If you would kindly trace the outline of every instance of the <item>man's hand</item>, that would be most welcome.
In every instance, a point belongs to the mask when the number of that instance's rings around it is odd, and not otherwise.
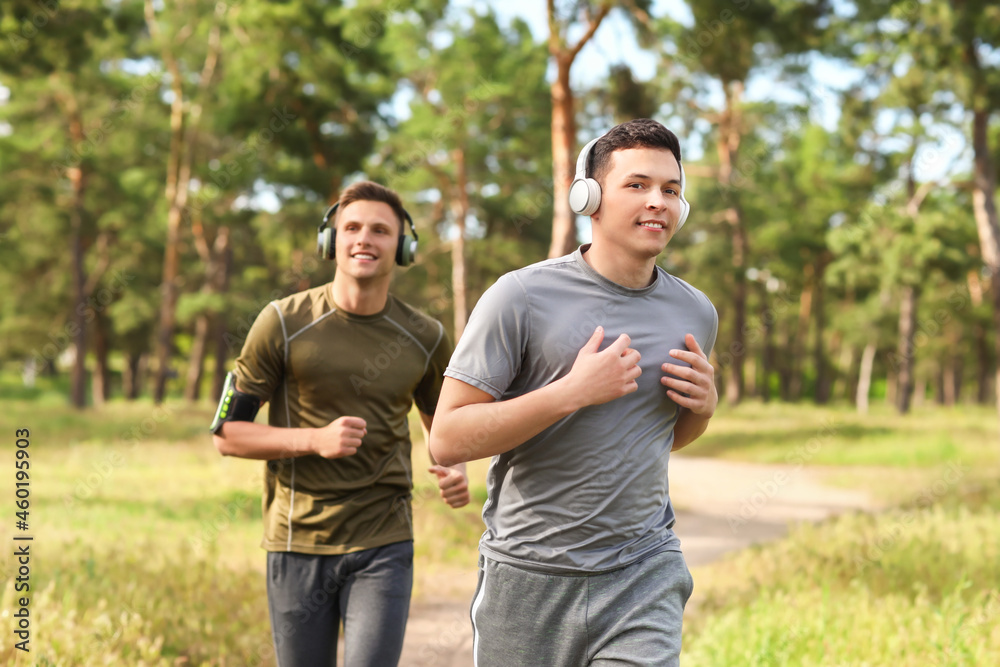
[[[667,394],[675,403],[706,419],[713,415],[718,403],[718,396],[716,387],[714,370],[695,338],[692,334],[685,334],[685,343],[688,350],[670,350],[670,356],[690,364],[690,368],[678,364],[664,363],[661,369],[669,374],[661,378],[661,383],[668,387]]]
[[[441,496],[448,505],[453,508],[459,508],[469,503],[470,497],[467,476],[459,470],[438,465],[434,465],[427,469],[438,477],[438,484]]]
[[[642,373],[638,365],[640,358],[639,352],[628,347],[630,343],[630,337],[624,333],[604,351],[598,351],[604,336],[604,328],[599,326],[585,345],[581,348],[570,372],[564,379],[568,390],[573,393],[582,407],[602,404],[636,391],[638,387],[636,380]]]
[[[315,429],[311,437],[310,448],[312,452],[328,459],[342,458],[355,454],[362,443],[362,439],[367,433],[365,420],[358,417],[343,416],[323,428]]]

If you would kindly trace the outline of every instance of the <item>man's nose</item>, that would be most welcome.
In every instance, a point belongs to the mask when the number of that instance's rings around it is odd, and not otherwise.
[[[655,189],[650,191],[647,201],[646,206],[652,210],[663,210],[666,206],[666,197],[663,192],[657,189]]]

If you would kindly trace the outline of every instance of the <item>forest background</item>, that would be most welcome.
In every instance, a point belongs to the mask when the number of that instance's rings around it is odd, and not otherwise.
[[[705,291],[721,314],[715,364],[725,400],[850,401],[863,411],[869,398],[885,398],[906,413],[916,401],[995,403],[1000,293],[989,280],[1000,268],[1000,233],[995,200],[1000,98],[1000,10],[986,2],[709,2],[675,6],[674,15],[649,3],[548,3],[548,35],[535,35],[526,20],[481,4],[262,2],[5,2],[0,43],[0,362],[30,383],[38,375],[65,374],[73,405],[101,404],[111,396],[214,396],[255,315],[270,300],[331,279],[312,247],[323,209],[353,180],[370,177],[400,190],[421,234],[421,260],[395,280],[395,291],[443,320],[456,339],[480,294],[504,271],[572,250],[588,233],[589,222],[571,216],[565,197],[580,144],[626,118],[657,117],[682,137],[693,219],[660,259],[666,268]],[[579,55],[602,28],[635,48],[620,50],[599,77],[601,52]],[[591,73],[570,77],[578,57]]]
[[[393,292],[442,320],[457,340],[478,297],[505,271],[573,250],[589,238],[589,221],[572,215],[565,200],[579,147],[616,123],[636,117],[656,117],[681,137],[692,217],[658,261],[706,293],[720,312],[720,330],[713,358],[723,406],[694,455],[768,465],[780,462],[796,480],[817,467],[840,484],[874,493],[873,512],[802,531],[769,550],[746,552],[706,577],[684,645],[693,664],[993,664],[1000,655],[997,423],[1000,334],[1000,230],[996,202],[1000,133],[1000,7],[984,0],[785,0],[472,2],[468,0],[385,1],[7,0],[0,9],[0,426],[10,437],[31,430],[31,515],[44,559],[31,585],[42,653],[24,657],[4,625],[0,659],[37,658],[36,664],[271,664],[260,554],[259,465],[218,457],[205,432],[224,379],[256,316],[269,301],[331,280],[334,266],[317,258],[314,238],[324,210],[348,183],[367,177],[399,190],[421,236],[418,262],[397,272]],[[455,568],[474,564],[484,466],[474,464],[469,511],[451,514],[434,501],[433,479],[416,471],[418,571],[455,579]],[[3,556],[3,613],[17,606],[13,559]],[[771,468],[746,479],[776,490],[752,516],[784,502]],[[1,500],[0,540],[14,535],[15,497]],[[444,664],[446,630],[422,664]],[[460,609],[454,627],[464,638],[468,615]],[[418,578],[417,600],[430,586]]]

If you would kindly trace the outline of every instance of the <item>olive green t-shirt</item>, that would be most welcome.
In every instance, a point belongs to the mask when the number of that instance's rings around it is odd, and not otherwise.
[[[411,445],[407,417],[413,403],[425,414],[433,415],[452,348],[441,323],[390,295],[382,312],[367,316],[346,313],[333,303],[331,283],[272,302],[260,313],[250,330],[234,369],[239,389],[269,403],[269,425],[281,427],[322,427],[345,415],[364,418],[368,431],[355,455],[331,460],[316,455],[267,461],[263,497],[264,532],[262,547],[269,551],[288,551],[312,554],[342,554],[414,538],[410,502],[412,483]]]

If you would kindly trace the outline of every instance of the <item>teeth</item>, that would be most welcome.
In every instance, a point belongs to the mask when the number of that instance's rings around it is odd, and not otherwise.
[[[660,223],[640,223],[640,225],[649,228],[659,229],[663,229],[664,225]]]
[[[363,253],[359,253],[354,255],[355,258],[369,259],[373,260],[376,258],[372,255]]]

